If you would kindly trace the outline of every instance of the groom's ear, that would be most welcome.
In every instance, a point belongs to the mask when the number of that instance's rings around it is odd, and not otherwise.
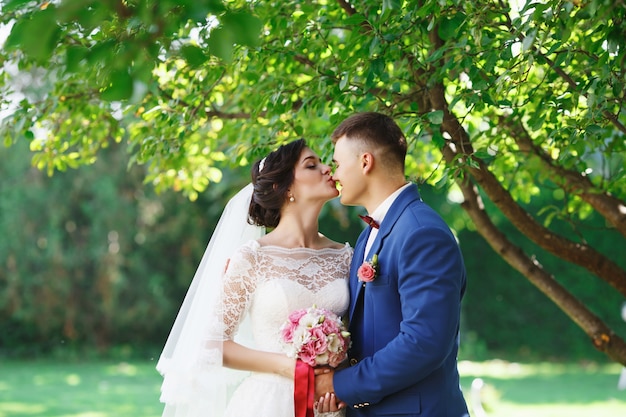
[[[373,169],[374,165],[374,157],[372,153],[366,152],[361,155],[361,159],[360,161],[363,173],[367,174],[368,173]]]

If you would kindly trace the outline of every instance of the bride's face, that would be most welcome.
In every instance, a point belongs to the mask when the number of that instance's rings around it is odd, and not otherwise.
[[[297,202],[305,202],[313,200],[318,200],[327,201],[339,195],[336,184],[331,175],[331,170],[329,166],[322,163],[318,155],[308,148],[305,148],[302,152],[294,171],[294,181],[290,189],[291,193]]]

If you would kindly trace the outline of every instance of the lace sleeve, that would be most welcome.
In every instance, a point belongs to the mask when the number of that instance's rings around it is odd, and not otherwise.
[[[232,340],[237,333],[239,325],[248,311],[251,298],[256,286],[255,273],[255,255],[253,250],[249,247],[245,246],[236,252],[229,263],[223,279],[222,300],[222,305],[223,329],[222,340]]]
[[[344,407],[344,409],[337,411],[334,412],[320,413],[317,412],[317,409],[314,409],[314,416],[317,417],[345,417],[346,413],[346,409]]]

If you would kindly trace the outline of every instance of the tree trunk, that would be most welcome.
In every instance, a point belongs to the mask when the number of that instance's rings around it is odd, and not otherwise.
[[[501,257],[547,296],[589,336],[594,347],[614,360],[626,366],[626,343],[598,317],[547,272],[543,269],[539,262],[525,254],[521,249],[513,244],[493,223],[485,211],[479,195],[470,178],[482,187],[491,200],[521,232],[543,248],[565,260],[586,267],[626,296],[626,272],[613,262],[589,246],[572,242],[539,225],[523,208],[518,205],[487,168],[481,160],[475,159],[480,168],[473,168],[468,165],[467,172],[471,177],[460,178],[456,181],[463,193],[465,200],[462,206],[474,223],[478,231]],[[445,98],[443,85],[438,84],[431,87],[428,93],[432,108],[445,112],[441,129],[449,134],[453,139],[442,151],[447,162],[453,163],[460,158],[473,158],[473,149],[469,137],[456,117],[450,113]]]
[[[612,359],[626,366],[626,344],[623,339],[616,335],[601,319],[596,316],[579,300],[570,293],[547,272],[542,267],[537,260],[531,258],[506,238],[491,221],[484,209],[482,202],[476,188],[468,181],[458,181],[466,201],[462,205],[476,226],[479,232],[496,252],[508,263],[523,275],[541,291],[545,294],[576,323],[590,338],[595,347],[606,354]]]
[[[560,258],[572,263],[583,267],[608,283],[626,297],[626,271],[610,259],[587,244],[574,242],[563,237],[542,226],[525,210],[520,206],[481,160],[473,157],[473,149],[466,132],[458,120],[448,109],[444,94],[444,89],[442,85],[435,85],[429,91],[430,102],[433,108],[445,112],[441,129],[451,136],[454,149],[448,148],[447,161],[452,162],[460,158],[466,159],[471,158],[478,164],[478,168],[467,165],[466,170],[486,194],[489,198],[517,229],[539,246]]]

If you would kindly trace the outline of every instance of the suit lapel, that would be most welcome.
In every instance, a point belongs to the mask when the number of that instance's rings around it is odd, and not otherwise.
[[[358,279],[357,273],[358,269],[361,264],[364,254],[366,244],[371,228],[366,228],[359,237],[356,243],[350,270],[350,278],[349,282],[350,286],[350,303],[349,318],[351,318],[362,287]]]
[[[416,185],[412,184],[399,195],[393,203],[384,218],[380,226],[379,232],[373,242],[366,259],[370,260],[374,254],[378,254],[386,237],[388,236],[400,216],[411,202],[421,199]]]
[[[382,222],[378,233],[365,259],[370,260],[374,255],[379,253],[383,243],[393,228],[399,217],[411,202],[421,199],[416,185],[413,184],[400,193],[385,216]],[[355,307],[363,287],[359,281],[357,275],[358,268],[362,264],[366,244],[371,228],[366,228],[359,237],[356,244],[350,271],[350,312],[349,317],[352,319]]]

